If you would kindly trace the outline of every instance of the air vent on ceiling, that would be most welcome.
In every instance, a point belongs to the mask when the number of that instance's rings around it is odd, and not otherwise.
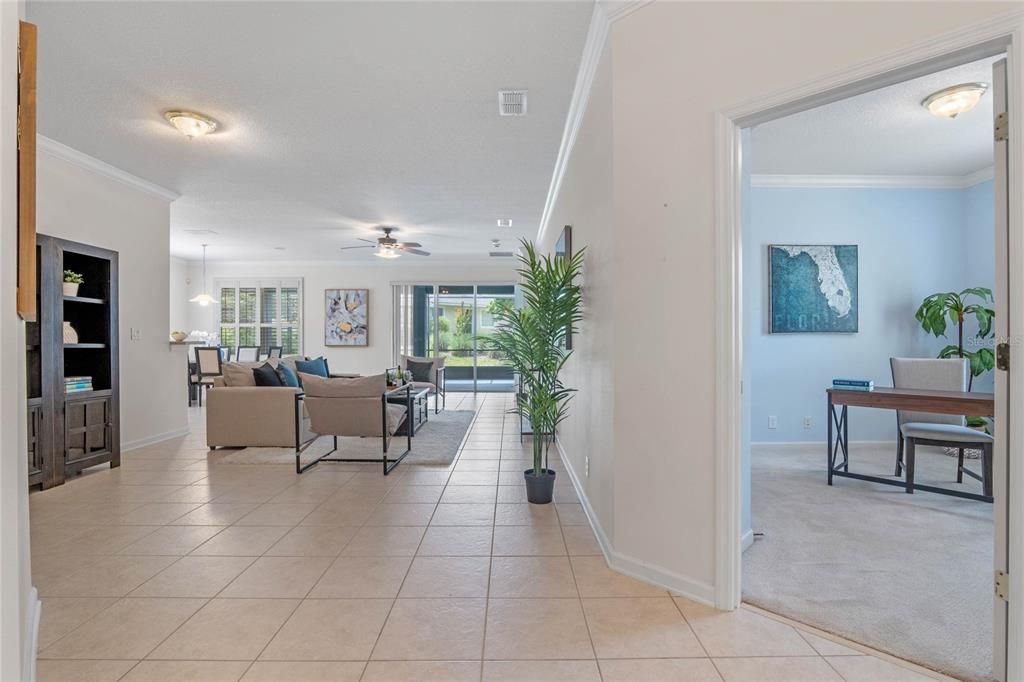
[[[498,218],[497,221],[497,226],[500,228],[508,228],[512,226],[512,219],[502,219]]]
[[[527,113],[527,90],[498,90],[499,112],[500,116],[525,116]]]
[[[489,254],[490,257],[499,258],[509,258],[514,256],[514,253],[510,251],[490,251]]]

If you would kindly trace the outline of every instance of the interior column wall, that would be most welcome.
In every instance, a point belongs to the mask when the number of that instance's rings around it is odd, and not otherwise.
[[[612,292],[610,320],[614,343],[599,343],[587,361],[610,368],[601,378],[578,374],[580,392],[614,394],[610,474],[614,481],[609,521],[597,514],[601,526],[612,526],[610,552],[654,579],[703,601],[713,600],[715,575],[715,357],[719,343],[715,336],[715,114],[740,104],[812,81],[972,23],[1017,9],[1014,3],[652,3],[614,22],[609,33],[611,135],[577,139],[562,187],[586,182],[593,170],[574,161],[580,156],[612,156],[611,192],[604,186],[583,199],[559,195],[547,238],[555,238],[564,222],[583,232],[585,211],[604,211],[595,224],[602,224],[612,203],[608,242],[614,245],[613,268],[590,267],[587,287]],[[582,491],[594,508],[595,481]],[[567,459],[573,463],[588,453],[567,452]],[[573,420],[593,419],[578,408]]]

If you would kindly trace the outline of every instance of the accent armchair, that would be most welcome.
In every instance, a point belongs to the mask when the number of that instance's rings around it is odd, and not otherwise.
[[[310,429],[317,437],[303,445],[296,441],[296,472],[300,474],[321,462],[362,462],[381,461],[385,476],[409,454],[412,444],[412,429],[406,429],[407,447],[398,457],[389,457],[389,445],[396,432],[412,412],[412,397],[409,385],[388,391],[385,374],[355,378],[326,378],[300,373],[304,394],[297,395],[296,400],[303,400],[310,422]],[[338,450],[338,436],[343,437],[381,438],[382,452],[380,460],[360,458],[329,457]],[[321,436],[332,436],[334,447],[328,452],[303,466],[300,460],[300,455]],[[403,394],[405,404],[392,404],[388,399]]]
[[[445,356],[424,357],[401,355],[399,369],[412,372],[413,378],[411,384],[414,389],[428,388],[429,394],[435,396],[435,414],[439,413],[446,405],[445,374],[445,364],[446,360]],[[418,372],[423,369],[423,373]]]

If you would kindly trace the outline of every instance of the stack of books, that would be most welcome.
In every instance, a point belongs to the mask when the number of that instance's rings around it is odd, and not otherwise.
[[[833,389],[848,390],[871,391],[874,389],[874,383],[872,380],[860,379],[844,379],[838,378],[833,380]]]
[[[90,376],[72,376],[70,377],[65,377],[65,393],[68,394],[93,390],[92,377]]]

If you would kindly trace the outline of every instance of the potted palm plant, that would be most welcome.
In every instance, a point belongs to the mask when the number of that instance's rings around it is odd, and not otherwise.
[[[551,503],[555,473],[548,466],[548,456],[557,426],[568,416],[569,404],[575,389],[564,386],[559,375],[572,352],[565,347],[566,335],[574,332],[582,317],[581,291],[575,282],[582,273],[583,248],[570,258],[539,256],[533,243],[523,240],[519,260],[520,287],[523,298],[523,307],[501,306],[495,309],[495,332],[483,341],[490,349],[501,353],[520,378],[521,388],[513,411],[530,423],[532,431],[532,468],[524,471],[528,502],[539,504]]]

